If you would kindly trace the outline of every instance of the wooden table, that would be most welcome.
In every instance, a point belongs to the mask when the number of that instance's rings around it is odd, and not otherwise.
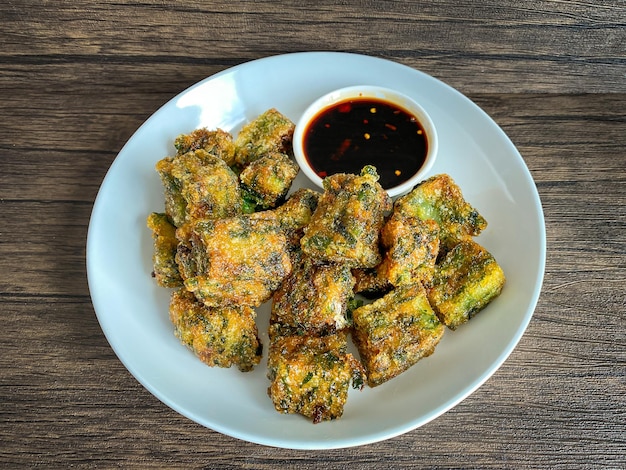
[[[246,468],[626,468],[626,3],[622,0],[590,2],[536,1],[348,1],[344,2],[246,1],[110,2],[16,0],[0,5],[0,311],[2,315],[0,369],[0,467]],[[308,50],[348,51],[391,59],[433,75],[461,91],[486,110],[517,145],[536,182],[544,208],[547,233],[547,265],[542,293],[530,326],[512,355],[487,383],[459,405],[427,425],[394,439],[356,448],[309,452],[270,448],[233,439],[202,427],[174,412],[145,390],[119,362],[101,331],[90,300],[85,269],[85,242],[91,209],[104,174],[129,136],[163,103],[197,81],[232,66],[265,56]]]

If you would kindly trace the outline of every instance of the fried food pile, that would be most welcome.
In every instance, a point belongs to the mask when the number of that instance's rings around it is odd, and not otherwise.
[[[156,167],[164,187],[165,212],[150,214],[147,223],[154,236],[154,275],[159,286],[178,289],[171,295],[170,316],[177,336],[207,365],[225,367],[236,366],[243,371],[249,371],[261,361],[262,349],[255,320],[255,308],[270,299],[272,294],[292,271],[289,230],[302,222],[303,212],[311,212],[310,199],[301,194],[302,206],[298,204],[297,199],[277,212],[269,211],[283,201],[299,169],[289,154],[294,124],[275,109],[270,109],[242,129],[237,138],[222,130],[198,129],[175,139],[176,155],[159,160]]]
[[[295,124],[273,108],[246,124],[236,137],[222,130],[198,129],[175,139],[176,155],[162,159],[155,165],[164,186],[164,213],[151,213],[146,220],[154,238],[153,275],[159,286],[173,289],[169,309],[176,336],[206,365],[250,370],[260,362],[263,350],[257,329],[255,307],[271,300],[268,362],[269,396],[278,412],[302,414],[316,423],[341,417],[350,387],[377,386],[404,372],[422,358],[432,354],[447,328],[457,329],[501,293],[506,278],[492,255],[474,241],[488,223],[463,197],[459,188],[448,175],[435,175],[393,202],[379,183],[376,168],[366,165],[359,174],[336,174],[325,178],[323,193],[303,188],[288,193],[299,170],[290,147]],[[349,335],[358,350],[360,360],[348,352]]]

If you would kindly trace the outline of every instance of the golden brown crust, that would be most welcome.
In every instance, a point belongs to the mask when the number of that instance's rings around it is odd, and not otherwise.
[[[285,279],[280,287],[274,294],[270,321],[290,328],[295,332],[305,332],[319,334],[328,334],[349,327],[347,316],[348,303],[353,295],[352,288],[354,284],[354,279],[348,266],[334,264],[324,265],[316,265],[308,257],[300,255],[290,276]]]
[[[435,347],[443,335],[445,328],[439,321],[429,304],[423,287],[419,283],[414,285],[398,287],[382,298],[354,310],[353,315],[354,328],[353,337],[366,370],[369,385],[373,387],[382,384],[405,371],[421,359],[433,353]]]
[[[487,227],[487,221],[465,200],[459,187],[448,174],[439,174],[424,181],[417,186],[409,193],[396,200],[394,207],[395,211],[409,217],[416,217],[422,220],[435,220],[439,226],[439,235],[441,242],[441,249],[444,253],[451,249],[459,242],[480,234]]]
[[[393,286],[389,283],[388,279],[380,274],[377,267],[364,269],[365,268],[358,268],[351,270],[355,279],[355,285],[353,289],[355,294],[360,294],[367,298],[378,298],[390,291]]]
[[[301,242],[303,252],[316,262],[345,264],[353,268],[368,268],[376,266],[381,260],[378,244],[380,231],[386,214],[391,208],[391,200],[386,192],[377,181],[378,177],[373,167],[365,167],[360,175],[337,174],[327,177],[324,181],[324,191],[309,224],[305,229]]]
[[[181,134],[175,139],[174,144],[177,151],[177,157],[188,152],[201,149],[223,160],[229,167],[235,164],[235,145],[231,134],[221,129],[209,130],[206,128],[201,128],[195,130],[188,134]]]
[[[415,217],[407,217],[394,212],[393,216],[386,222],[381,231],[381,242],[384,248],[384,258],[377,270],[380,276],[385,279],[393,286],[421,283],[428,285],[432,282],[436,262],[439,250],[438,224],[432,220],[422,221]]]
[[[237,176],[227,165],[223,160],[201,149],[188,152],[175,158],[167,157],[157,163],[156,168],[160,175],[164,185],[165,195],[165,210],[175,226],[179,227],[185,223],[198,218],[217,218],[231,216],[241,213],[241,193]]]
[[[504,272],[490,253],[476,242],[469,240],[460,243],[453,248],[437,266],[432,288],[428,290],[428,299],[442,322],[452,330],[464,323],[481,310],[500,294],[506,281]]]
[[[153,248],[153,275],[158,285],[162,287],[171,288],[182,286],[183,282],[175,259],[178,243],[175,234],[176,229],[165,214],[161,213],[151,213],[147,219],[147,225],[152,231],[154,241]]]
[[[209,366],[228,367],[235,365],[242,371],[248,371],[260,362],[262,349],[255,321],[255,313],[252,308],[244,306],[234,306],[211,308],[205,306],[198,302],[195,297],[183,288],[172,293],[170,305],[170,318],[175,328],[175,333],[182,343],[191,349],[197,357]]]
[[[295,126],[294,123],[276,109],[273,108],[266,111],[244,126],[238,134],[235,140],[236,152],[235,159],[237,164],[244,167],[251,162],[271,153],[275,152],[290,153],[292,139]]]
[[[302,336],[289,336],[275,337],[271,344],[268,359],[268,377],[271,383],[268,389],[268,393],[277,411],[284,413],[298,413],[311,419],[315,423],[338,418],[342,416],[347,398],[350,381],[356,389],[362,386],[364,374],[362,366],[351,354],[346,353],[347,341],[346,332],[319,337],[306,335]]]
[[[262,209],[266,209],[276,207],[283,200],[290,188],[293,181],[297,175],[299,170],[298,166],[288,155],[278,152],[272,152],[253,161],[244,168],[240,174],[240,180],[244,197],[246,197]]]
[[[178,252],[178,262],[186,267],[181,269],[186,288],[207,306],[236,305],[258,306],[269,299],[285,277],[290,274],[292,267],[286,238],[274,214],[269,211],[255,214],[214,220],[206,219],[198,220],[177,230],[177,236],[187,249]]]

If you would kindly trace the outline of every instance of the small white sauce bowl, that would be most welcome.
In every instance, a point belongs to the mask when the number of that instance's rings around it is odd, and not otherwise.
[[[304,146],[305,134],[311,123],[322,111],[339,103],[357,99],[374,99],[387,102],[401,108],[411,115],[415,116],[419,122],[426,135],[427,151],[424,162],[417,172],[401,184],[390,188],[385,188],[392,198],[406,193],[423,180],[425,176],[431,169],[436,160],[438,148],[438,139],[436,130],[432,120],[426,111],[413,99],[397,91],[379,86],[364,85],[362,86],[351,86],[335,90],[322,96],[309,105],[296,124],[293,137],[293,149],[296,160],[304,174],[318,187],[323,188],[323,178],[319,176],[311,166],[305,153]]]

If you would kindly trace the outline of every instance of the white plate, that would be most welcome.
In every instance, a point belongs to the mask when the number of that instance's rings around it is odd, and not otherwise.
[[[482,110],[458,92],[434,78],[397,63],[367,56],[339,53],[315,52],[277,56],[242,64],[201,81],[165,104],[137,130],[115,159],[104,180],[94,205],[87,239],[87,271],[92,300],[100,325],[118,357],[141,384],[167,405],[187,417],[218,432],[256,443],[287,448],[320,449],[354,446],[387,439],[417,428],[453,407],[484,383],[512,352],[529,323],[541,289],[545,260],[545,229],[540,201],[534,182],[519,153],[501,129]],[[393,88],[418,100],[431,116],[439,132],[439,157],[430,174],[448,172],[462,188],[465,196],[486,218],[490,225],[477,240],[495,255],[508,277],[502,295],[476,317],[455,332],[447,331],[434,354],[398,377],[379,387],[350,391],[343,418],[315,425],[301,416],[278,414],[266,393],[268,385],[265,361],[248,373],[205,366],[175,338],[168,317],[169,290],[157,287],[151,276],[152,238],[145,221],[150,211],[163,211],[163,190],[154,166],[157,160],[174,152],[173,141],[176,136],[199,127],[220,128],[236,133],[245,122],[274,106],[295,122],[309,103],[332,89],[358,84],[369,84]],[[259,309],[258,324],[266,347],[268,314],[266,306]]]

